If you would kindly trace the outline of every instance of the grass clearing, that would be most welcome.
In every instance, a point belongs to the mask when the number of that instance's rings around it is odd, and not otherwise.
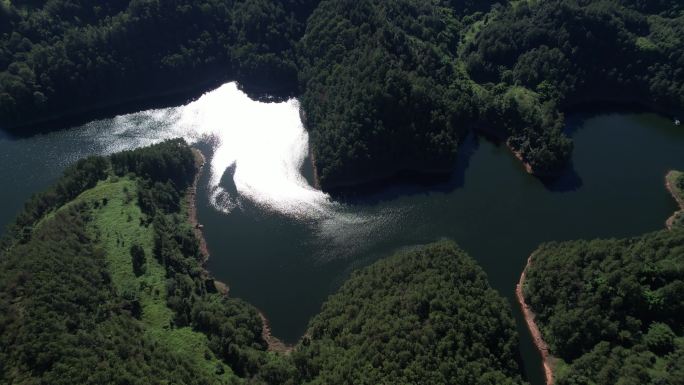
[[[658,46],[651,40],[647,37],[638,37],[635,43],[638,48],[643,51],[649,52],[650,51],[658,51]]]
[[[185,361],[194,363],[196,367],[217,379],[217,383],[226,383],[235,378],[231,369],[215,356],[208,346],[208,339],[204,334],[194,331],[189,327],[177,328],[173,326],[173,312],[166,304],[166,270],[153,256],[153,227],[144,223],[145,216],[137,205],[137,182],[129,178],[111,178],[101,182],[95,187],[86,191],[64,207],[82,202],[91,203],[93,217],[88,230],[105,252],[114,287],[118,294],[128,298],[137,298],[142,308],[141,322],[144,326],[146,334],[159,344],[165,346]],[[145,270],[138,278],[134,273],[130,249],[133,244],[141,245],[145,252]],[[220,366],[222,374],[218,375]]]

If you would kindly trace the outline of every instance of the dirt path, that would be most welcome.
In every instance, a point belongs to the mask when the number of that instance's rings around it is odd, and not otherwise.
[[[548,345],[544,340],[535,319],[536,315],[531,308],[526,302],[523,292],[527,269],[531,266],[533,254],[528,258],[526,266],[521,275],[519,282],[516,287],[516,295],[518,302],[520,305],[528,328],[532,336],[534,344],[542,358],[544,371],[547,385],[553,385],[554,381],[553,372],[555,358],[550,354]]]
[[[666,223],[666,227],[671,230],[675,217],[681,212],[684,216],[684,196],[678,192],[676,188],[672,183],[674,180],[674,176],[677,171],[671,170],[666,174],[665,181],[665,185],[667,189],[680,206],[680,210],[676,211],[672,216],[667,219]]]
[[[259,310],[259,315],[262,321],[263,326],[262,333],[262,338],[268,345],[268,351],[276,352],[278,353],[289,354],[293,350],[294,346],[286,344],[277,338],[272,335],[270,326],[268,320],[263,313]]]

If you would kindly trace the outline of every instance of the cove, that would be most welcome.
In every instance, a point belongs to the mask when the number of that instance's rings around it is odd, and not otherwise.
[[[335,199],[311,187],[311,172],[307,164],[308,139],[298,119],[296,101],[274,104],[251,102],[230,83],[185,106],[147,111],[88,123],[81,127],[20,139],[2,136],[0,142],[1,222],[8,223],[29,195],[50,185],[66,166],[88,154],[105,154],[149,144],[168,138],[182,136],[204,151],[210,165],[201,178],[198,193],[198,213],[211,253],[208,269],[219,279],[229,284],[232,296],[241,297],[261,309],[269,319],[274,334],[288,342],[295,342],[302,334],[310,317],[318,312],[321,304],[354,270],[406,247],[446,238],[453,239],[484,268],[493,287],[509,298],[517,318],[521,318],[512,293],[529,253],[541,242],[582,238],[631,236],[661,228],[677,206],[664,188],[664,174],[670,169],[684,169],[684,129],[654,114],[623,112],[570,116],[567,129],[574,139],[573,170],[555,183],[545,183],[525,173],[523,167],[506,148],[472,136],[466,141],[451,180],[437,185],[393,184],[358,196]],[[518,321],[526,370],[532,383],[541,383],[540,365],[522,323]]]

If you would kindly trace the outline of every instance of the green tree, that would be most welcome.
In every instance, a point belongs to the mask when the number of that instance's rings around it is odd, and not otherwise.
[[[132,261],[133,270],[136,276],[140,276],[145,273],[146,269],[146,258],[145,251],[141,245],[137,244],[133,244],[130,249],[130,253]]]

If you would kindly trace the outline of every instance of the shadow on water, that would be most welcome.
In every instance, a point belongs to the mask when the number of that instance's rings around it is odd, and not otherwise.
[[[90,106],[86,109],[78,109],[67,112],[62,116],[52,116],[40,121],[9,128],[0,127],[0,139],[8,138],[13,139],[28,138],[37,135],[79,126],[95,121],[112,119],[118,116],[147,110],[160,109],[185,105],[197,100],[206,93],[217,88],[232,79],[219,71],[207,80],[201,80],[189,83],[190,85],[167,91],[155,91],[145,94],[135,95],[127,99],[119,100],[100,105]],[[296,96],[296,85],[288,83],[278,84],[274,86],[268,86],[263,82],[256,79],[239,78],[231,80],[236,81],[240,90],[244,92],[251,100],[267,103],[277,103],[284,102]]]
[[[55,131],[60,131],[66,128],[78,127],[91,122],[101,120],[109,120],[121,115],[153,109],[159,109],[185,105],[200,98],[205,93],[218,87],[228,81],[223,76],[207,81],[201,82],[163,94],[138,95],[126,100],[118,101],[105,105],[91,107],[87,110],[78,110],[67,112],[65,116],[45,118],[45,120],[20,126],[9,128],[0,127],[0,132],[17,139],[26,138]]]
[[[645,104],[641,102],[633,100],[612,101],[598,100],[587,101],[574,103],[564,109],[565,116],[584,120],[601,115],[605,115],[607,111],[612,114],[657,114],[671,121],[676,117],[682,115],[684,111],[677,108],[671,109],[664,106],[653,104]]]
[[[471,132],[459,146],[452,173],[426,173],[410,171],[404,171],[393,177],[374,182],[356,186],[352,189],[342,189],[330,192],[335,201],[351,205],[363,204],[368,205],[375,205],[402,197],[428,194],[432,192],[449,193],[464,186],[466,171],[469,167],[471,158],[479,147],[479,138]]]
[[[471,132],[460,145],[452,174],[429,174],[417,172],[403,172],[391,178],[354,187],[353,189],[340,189],[331,193],[334,200],[351,205],[360,204],[376,205],[388,201],[407,196],[427,194],[434,192],[449,193],[464,187],[466,171],[470,165],[470,160],[479,148],[481,137]],[[583,185],[582,179],[576,170],[572,160],[558,175],[547,177],[537,177],[548,191],[559,193],[578,191]],[[577,131],[591,115],[580,117],[573,117],[568,125],[568,136]],[[497,147],[501,146],[501,141],[490,137],[483,137]],[[309,169],[308,164],[304,169]]]
[[[568,116],[565,120],[565,125],[562,130],[564,134],[570,138],[573,138],[576,133],[584,127],[584,122],[589,119],[593,114],[585,112],[578,113],[580,112]]]
[[[231,196],[236,196],[239,194],[236,186],[234,180],[236,169],[236,164],[234,163],[228,167],[224,172],[221,178],[219,185],[221,187]]]
[[[231,196],[235,197],[239,195],[237,188],[234,182],[234,178],[237,167],[236,163],[233,163],[226,168],[221,175],[218,187],[223,190],[223,191],[214,197],[214,201],[218,206],[229,205]],[[201,152],[209,166],[210,163],[215,154],[215,146],[212,142],[212,140],[203,140],[192,145]],[[211,171],[209,172],[204,172],[204,178],[210,178]],[[210,194],[215,193],[215,191],[210,190],[205,193]],[[206,186],[201,187],[206,189]]]
[[[582,187],[583,183],[581,176],[577,172],[572,161],[557,175],[550,177],[538,177],[546,189],[551,192],[560,193],[577,191]]]

